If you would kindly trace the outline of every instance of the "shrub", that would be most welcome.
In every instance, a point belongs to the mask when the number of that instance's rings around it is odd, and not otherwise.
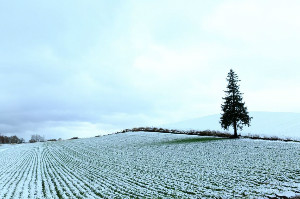
[[[214,136],[228,138],[235,138],[237,137],[233,137],[229,132],[223,132],[212,130],[205,130],[201,131],[193,130],[182,130],[170,129],[151,127],[134,127],[136,128],[129,129],[125,129],[119,132],[114,133],[116,134],[118,133],[135,132],[137,131],[152,132],[168,133],[179,134],[197,135],[201,136]],[[248,136],[244,136],[238,135],[238,137],[253,139],[271,140],[275,140],[286,141],[286,142],[291,141],[296,142],[300,142],[300,141],[289,138],[283,139],[276,136],[267,137],[267,136],[262,137],[256,134],[251,135],[251,134],[246,135]]]

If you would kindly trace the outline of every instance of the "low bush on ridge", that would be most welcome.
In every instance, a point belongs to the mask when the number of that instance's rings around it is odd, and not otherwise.
[[[129,129],[125,129],[117,133],[136,132],[138,131],[151,132],[169,133],[178,134],[198,135],[201,136],[212,136],[225,137],[230,138],[232,135],[230,133],[224,132],[215,131],[207,130],[203,131],[191,130],[184,130],[168,129],[164,128],[148,127],[137,127],[135,128]]]
[[[139,131],[148,132],[158,132],[163,133],[182,134],[192,135],[205,136],[214,136],[228,138],[234,138],[233,135],[228,132],[223,132],[211,130],[198,131],[196,130],[183,130],[171,129],[152,127],[134,127],[136,128],[129,129],[125,129],[119,132],[115,132],[118,133],[135,132]],[[276,141],[295,142],[300,142],[299,140],[297,140],[290,138],[280,138],[276,136],[266,137],[268,136],[263,136],[263,137],[256,134],[250,135],[252,134],[249,134],[245,136],[240,136],[239,134],[239,137],[251,139],[255,139],[266,140]]]
[[[263,136],[263,137],[256,134],[253,135],[249,134],[246,136],[241,136],[244,138],[255,139],[266,140],[277,141],[292,142],[300,142],[300,140],[298,140],[290,138],[280,138],[277,136],[273,136],[267,137],[269,136]]]

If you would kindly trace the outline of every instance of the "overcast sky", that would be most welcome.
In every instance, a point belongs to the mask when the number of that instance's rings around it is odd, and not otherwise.
[[[48,138],[68,138],[72,136],[87,137],[126,127],[163,124],[208,115],[221,113],[220,107],[226,86],[226,77],[231,67],[238,74],[248,111],[300,112],[300,55],[300,1],[252,0],[206,1],[195,0],[183,1],[172,0],[132,1],[66,0],[62,1],[16,0],[6,1],[0,0],[0,133],[16,134],[26,138],[33,133],[44,135]]]

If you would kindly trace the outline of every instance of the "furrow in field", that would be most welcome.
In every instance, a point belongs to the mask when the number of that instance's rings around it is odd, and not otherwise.
[[[21,164],[17,164],[10,168],[7,172],[5,178],[3,178],[3,181],[6,182],[2,188],[1,186],[1,191],[2,189],[0,196],[2,198],[10,198],[12,195],[15,189],[17,182],[18,184],[23,175],[23,170],[26,170],[26,168],[31,166],[31,162],[33,158],[34,160],[34,155],[31,150],[30,152],[29,150],[28,157],[29,158],[23,157],[17,157],[22,161],[18,162]]]
[[[90,169],[92,167],[87,167],[87,165],[83,162],[79,164],[81,165],[81,166],[80,166],[72,167],[72,164],[68,165],[66,163],[62,163],[62,165],[65,165],[70,169],[74,168],[76,172],[73,173],[81,174],[86,181],[85,184],[85,186],[89,186],[93,180],[93,183],[91,184],[95,184],[95,176],[99,179],[101,179],[101,181],[97,182],[98,185],[105,186],[110,189],[112,189],[114,188],[112,183],[110,183],[107,181],[103,182],[103,176],[99,178],[98,174],[97,173],[100,169],[101,171],[101,167],[98,167],[96,171],[91,172]],[[96,192],[96,195],[98,195],[101,193],[95,190],[97,189],[94,189],[91,191]],[[89,179],[84,176],[94,176],[93,179]],[[69,153],[62,153],[63,155],[67,154],[71,154]],[[75,153],[78,155],[79,158],[80,156],[79,153]],[[89,175],[89,173],[92,173],[92,175]],[[116,192],[120,190],[115,190]],[[67,158],[62,158],[65,159],[69,159]],[[85,166],[82,167],[82,164],[83,165]],[[92,188],[92,186],[89,187]],[[99,188],[99,186],[96,187]],[[78,158],[77,161],[78,163]],[[61,151],[60,149],[59,151]],[[66,151],[65,149],[64,151]],[[102,188],[104,188],[103,186]],[[125,196],[125,193],[124,194]]]
[[[59,172],[60,172],[58,168],[59,166],[58,164],[57,166],[53,160],[53,159],[49,153],[46,154],[48,154],[46,158],[45,156],[46,164],[46,169],[50,177],[51,182],[54,184],[54,187],[56,195],[60,198],[76,198],[72,191],[69,187],[61,177],[58,173]]]
[[[29,198],[28,192],[27,192],[29,189],[28,185],[31,178],[30,171],[32,171],[34,168],[34,164],[32,164],[32,159],[25,161],[27,162],[27,166],[23,171],[22,175],[20,175],[21,177],[18,184],[17,184],[15,189],[14,192],[13,198]]]
[[[133,190],[133,191],[126,191],[132,194],[137,192],[137,191],[141,192],[146,193],[150,191],[152,196],[153,196],[153,192],[157,192],[161,195],[170,196],[168,193],[168,186],[159,184],[160,180],[154,180],[153,177],[159,178],[159,175],[157,175],[153,174],[148,177],[150,182],[151,182],[151,186],[146,183],[148,182],[145,182],[145,177],[150,174],[148,173],[150,172],[145,172],[144,168],[139,168],[144,166],[140,165],[139,166],[139,167],[132,168],[132,165],[128,164],[129,165],[125,164],[128,162],[122,162],[122,164],[111,164],[112,161],[109,161],[107,165],[104,166],[110,165],[108,166],[112,167],[113,166],[117,169],[111,169],[113,170],[117,170],[119,171],[109,175],[119,180],[124,184],[133,188]],[[82,153],[89,157],[91,160],[93,157],[93,153],[88,150],[84,150],[88,148],[87,146],[86,148],[82,149]],[[139,174],[143,173],[143,178],[139,178]],[[135,176],[130,178],[130,174],[132,177],[132,174],[137,174],[136,178]],[[178,189],[177,192],[180,192],[180,189]],[[93,148],[91,151],[95,151]],[[154,183],[152,182],[157,182],[159,183]],[[176,180],[179,181],[180,183],[180,180]],[[126,161],[125,158],[124,161]],[[134,190],[136,188],[138,189]],[[125,171],[127,170],[128,172]]]
[[[47,167],[48,163],[47,159],[47,155],[48,151],[44,149],[41,155],[41,167],[42,183],[42,187],[43,197],[45,198],[49,198],[49,199],[53,198],[57,199],[58,197],[55,190],[55,186],[51,179],[51,177],[49,173],[49,171]]]
[[[85,171],[88,167],[88,170],[93,170],[92,172],[94,177],[97,177],[96,180],[98,179],[105,180],[102,178],[108,178],[104,176],[99,176],[99,172],[100,172],[106,167],[110,167],[110,173],[105,172],[109,178],[116,179],[120,182],[121,182],[120,186],[117,182],[110,181],[110,182],[106,181],[105,183],[106,185],[110,184],[113,185],[109,188],[112,189],[116,192],[119,192],[124,195],[135,196],[141,196],[138,193],[144,192],[143,196],[149,196],[149,197],[153,196],[153,193],[156,192],[160,193],[162,195],[169,195],[165,192],[167,191],[160,190],[162,191],[152,189],[149,185],[148,187],[142,182],[137,182],[133,180],[130,180],[123,172],[119,172],[123,169],[121,164],[115,164],[113,169],[112,166],[113,165],[108,162],[107,164],[103,165],[103,160],[99,161],[93,161],[93,156],[91,152],[87,150],[83,149],[77,149],[82,153],[74,152],[72,153],[77,155],[75,156],[82,158],[82,156],[88,156],[90,160],[88,160],[84,158],[83,164],[80,165],[84,165],[84,169]],[[132,187],[132,190],[130,190],[126,187]],[[68,147],[65,147],[64,151],[66,151]],[[68,152],[65,154],[73,154],[69,152]],[[97,166],[92,163],[98,163]],[[95,181],[99,184],[102,182],[100,182]],[[94,148],[93,150],[90,151],[94,151]],[[73,149],[68,149],[71,150]]]
[[[54,155],[52,156],[61,167],[60,168],[65,176],[72,184],[75,187],[79,190],[79,193],[83,194],[84,197],[86,197],[86,194],[91,194],[91,197],[97,197],[101,196],[101,193],[92,188],[89,184],[91,184],[91,182],[86,176],[87,172],[85,169],[85,172],[81,172],[79,167],[77,166],[72,166],[72,163],[68,157],[66,157],[66,152],[61,153],[61,151],[54,148],[51,148],[51,153]],[[63,161],[67,161],[70,163],[68,164],[67,164]]]

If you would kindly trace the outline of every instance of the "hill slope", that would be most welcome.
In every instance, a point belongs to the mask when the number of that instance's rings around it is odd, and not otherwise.
[[[93,138],[17,145],[12,145],[5,151],[6,146],[0,146],[0,199],[45,198],[50,199],[65,198],[191,198],[280,198],[277,196],[294,196],[299,193],[300,187],[299,167],[300,163],[300,143],[277,142],[243,139],[227,139],[163,133],[143,132],[129,132]]]
[[[249,133],[262,135],[273,136],[285,137],[300,138],[300,113],[295,113],[273,112],[251,112],[250,114],[253,118],[252,122],[250,127],[244,127],[243,131],[241,131],[241,135],[245,135]],[[189,129],[206,130],[206,129],[223,131],[219,123],[220,115],[216,114],[217,115],[212,115],[204,117],[198,118],[193,119],[171,124],[166,125],[162,126],[166,128],[185,129],[187,130]],[[230,129],[229,131],[231,132],[234,130]]]

